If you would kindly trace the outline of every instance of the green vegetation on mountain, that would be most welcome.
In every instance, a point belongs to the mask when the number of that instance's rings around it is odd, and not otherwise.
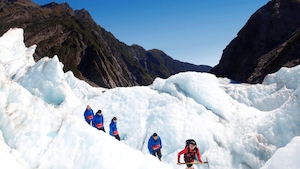
[[[64,65],[64,71],[72,71],[76,77],[85,80],[93,85],[110,88],[124,86],[147,85],[151,84],[156,77],[166,78],[173,74],[183,71],[191,70],[192,71],[210,71],[210,66],[198,66],[177,61],[168,56],[161,51],[155,50],[147,51],[138,45],[128,46],[117,39],[109,32],[94,22],[89,13],[85,10],[74,10],[66,3],[61,4],[53,3],[41,6],[34,3],[30,0],[0,0],[0,33],[1,35],[11,28],[18,27],[24,29],[25,43],[28,47],[34,44],[38,46],[34,56],[36,61],[45,56],[52,57],[56,54]]]

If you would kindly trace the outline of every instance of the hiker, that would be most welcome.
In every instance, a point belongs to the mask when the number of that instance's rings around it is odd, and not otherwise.
[[[98,110],[92,121],[92,123],[93,127],[98,128],[96,129],[101,130],[105,132],[104,123],[103,114],[102,116],[102,111],[100,110]]]
[[[120,139],[117,128],[117,118],[115,117],[113,117],[109,126],[110,126],[110,130],[109,134],[112,136],[113,136],[118,140],[120,141]]]
[[[84,113],[84,117],[86,121],[90,126],[92,121],[92,120],[94,116],[94,113],[90,106],[91,105],[87,105],[86,109]]]
[[[161,151],[162,145],[160,137],[156,134],[158,133],[153,133],[153,135],[149,138],[148,143],[148,147],[150,154],[151,154],[156,157],[157,154],[159,160],[161,161],[161,156],[162,158]]]
[[[194,162],[194,161],[197,154],[198,160],[198,161],[202,163],[201,157],[200,154],[200,150],[197,146],[195,141],[193,139],[190,139],[186,140],[186,145],[185,149],[184,149],[178,153],[178,163],[176,164],[180,164],[180,157],[183,153],[184,155],[184,159],[185,163]],[[187,165],[187,169],[194,169],[193,164],[185,164]]]

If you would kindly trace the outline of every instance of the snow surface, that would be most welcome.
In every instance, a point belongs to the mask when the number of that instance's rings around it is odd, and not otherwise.
[[[32,59],[36,45],[27,48],[23,41],[23,29],[11,29],[0,38],[0,168],[92,168],[115,169],[123,168],[138,169],[182,169],[186,166],[176,164],[178,152],[184,148],[185,140],[191,138],[195,139],[201,151],[201,156],[203,161],[209,160],[210,169],[238,168],[242,169],[259,168],[267,169],[300,168],[300,161],[296,159],[300,141],[299,85],[300,81],[300,66],[292,68],[282,68],[277,72],[267,76],[262,84],[253,85],[245,84],[234,84],[227,78],[216,78],[213,74],[192,72],[180,73],[166,79],[156,78],[152,85],[146,86],[107,89],[92,87],[86,83],[74,77],[72,72],[62,72],[63,65],[59,61],[57,55],[51,58],[45,57],[36,62]],[[87,124],[82,116],[87,104],[95,111],[101,109],[104,117],[104,124],[107,133],[95,129]],[[155,131],[162,139],[162,162],[148,153],[147,141]],[[110,120],[115,116],[119,119],[117,124],[121,140],[120,142],[108,134]],[[208,168],[207,164],[195,165],[195,169]]]
[[[299,157],[298,155],[300,151],[300,137],[298,136],[299,137],[294,137],[291,142],[287,144],[284,148],[279,148],[272,157],[261,169],[281,168],[298,169],[300,168],[300,163],[296,161],[299,161]]]

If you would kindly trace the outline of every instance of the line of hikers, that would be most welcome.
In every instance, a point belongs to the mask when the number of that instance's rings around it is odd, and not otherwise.
[[[199,162],[202,163],[200,152],[200,150],[197,146],[196,142],[192,139],[188,139],[187,141],[186,139],[186,145],[184,149],[178,153],[178,163],[176,164],[183,164],[181,163],[180,162],[180,157],[183,153],[184,155],[184,159],[185,163],[190,163],[185,165],[187,165],[187,169],[194,169],[193,164],[189,164],[195,161],[197,155],[197,157]],[[97,111],[96,115],[95,116],[93,111],[89,105],[87,105],[87,107],[84,113],[84,115],[86,122],[96,128],[105,132],[103,116],[101,110]],[[162,144],[161,138],[156,134],[158,133],[153,133],[150,137],[148,141],[148,147],[149,153],[156,157],[157,156],[160,161],[162,156],[161,152]],[[113,117],[109,126],[110,126],[110,130],[109,134],[114,137],[120,141],[120,138],[118,133],[116,124],[117,122],[117,118]]]
[[[103,130],[101,131],[106,132],[104,126],[104,120],[101,109],[100,111],[99,109],[95,115],[94,112],[88,104],[84,113],[84,117],[86,121],[89,125],[91,125],[99,130]],[[117,126],[117,118],[115,117],[113,117],[109,126],[110,128],[109,134],[112,136],[113,136],[118,140],[120,141],[120,137],[118,133]]]

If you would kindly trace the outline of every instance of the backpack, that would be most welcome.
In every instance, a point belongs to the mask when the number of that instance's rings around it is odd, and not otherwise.
[[[189,140],[186,140],[186,144],[185,148],[188,148],[188,152],[184,154],[184,158],[186,162],[190,162],[194,160],[195,158],[196,153],[198,152],[198,148],[196,146],[195,151],[196,152],[191,152],[189,147],[189,143],[190,145],[191,143],[197,145],[195,140],[191,139],[187,139]]]

